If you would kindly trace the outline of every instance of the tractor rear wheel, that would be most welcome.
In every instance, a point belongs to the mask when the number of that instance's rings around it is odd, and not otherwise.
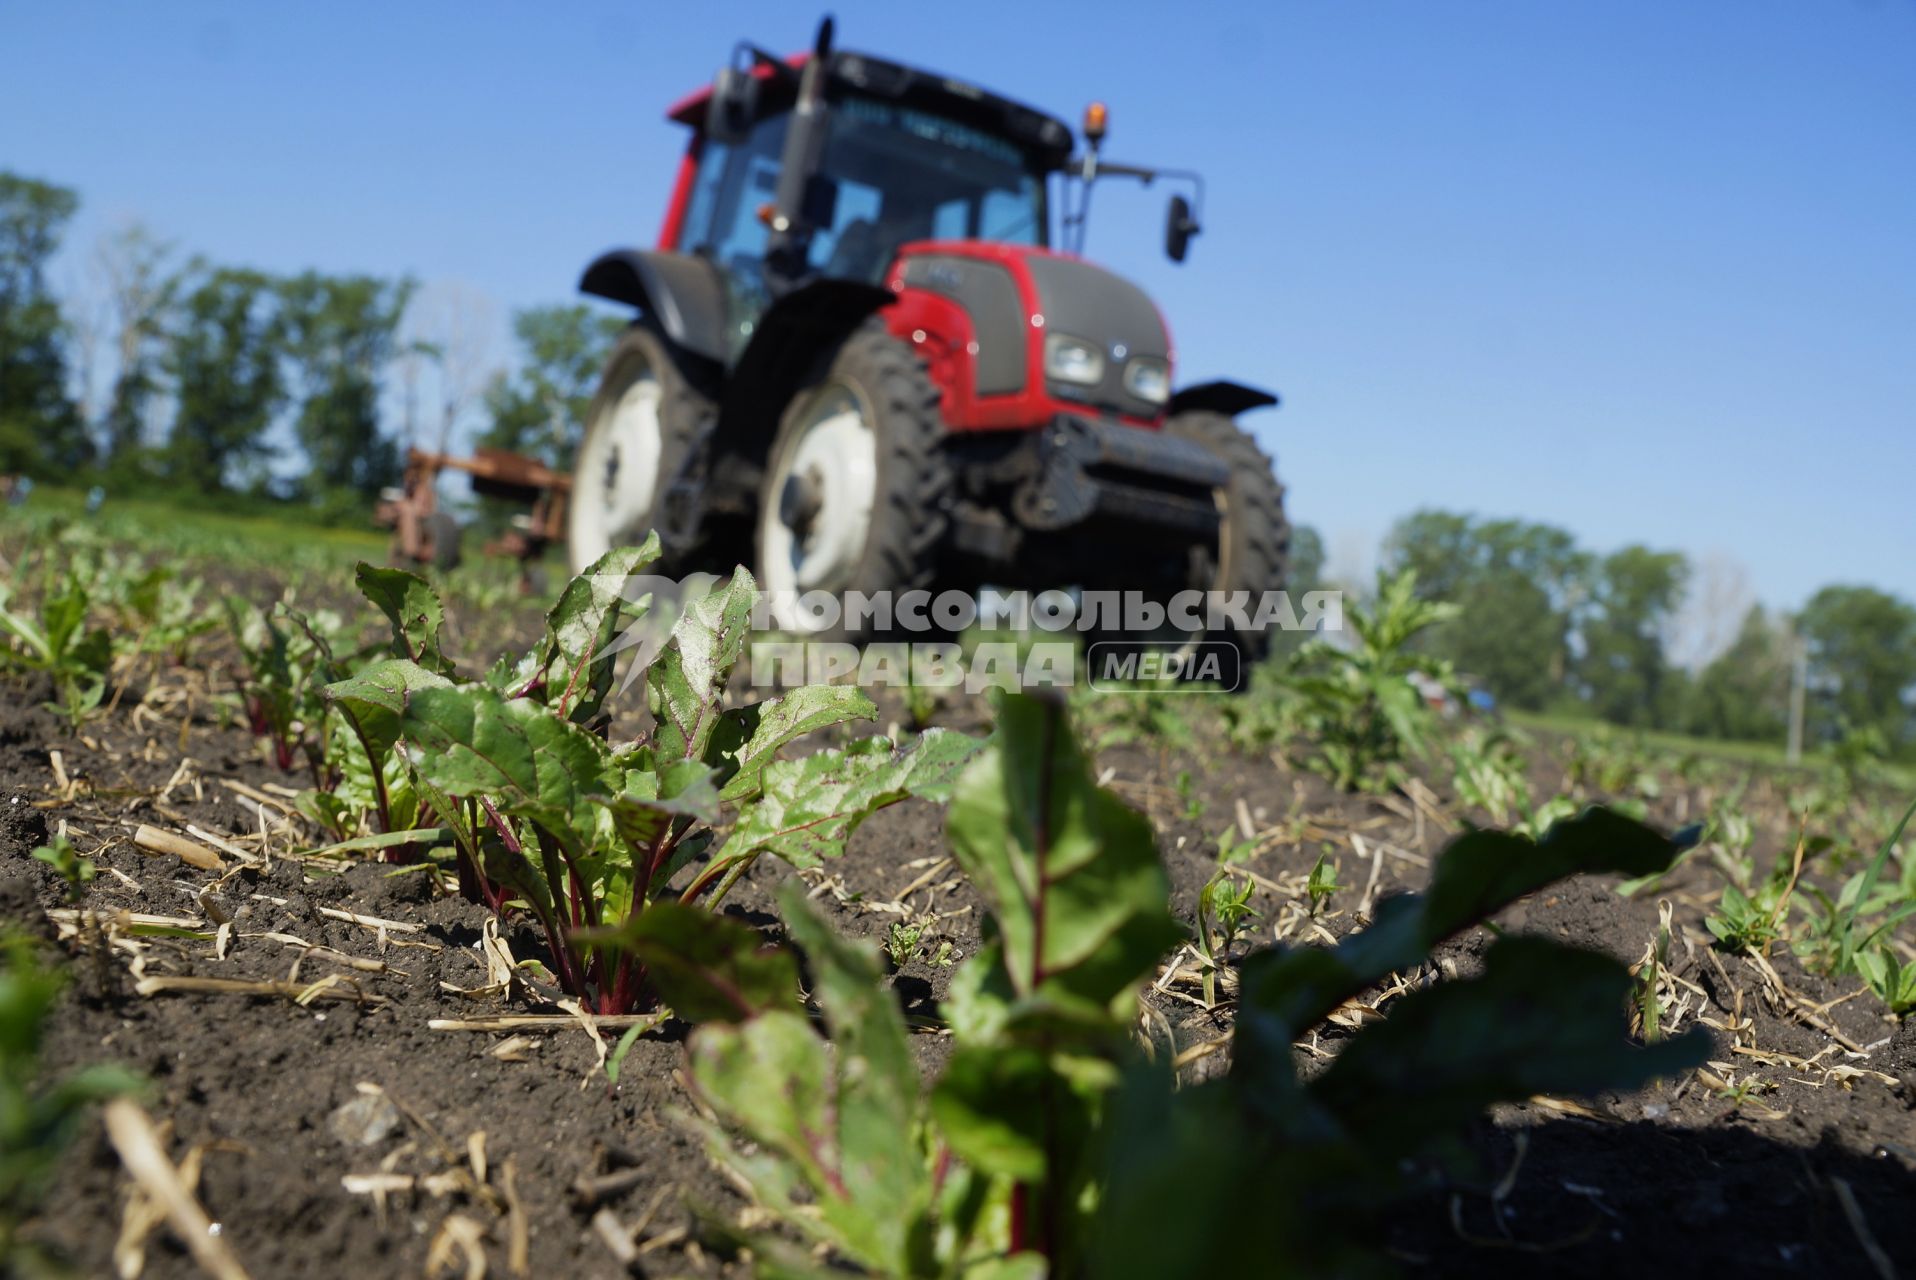
[[[663,340],[649,327],[634,325],[616,343],[599,388],[587,412],[585,428],[576,457],[567,515],[568,556],[574,573],[582,571],[613,547],[635,545],[654,529],[668,542],[667,490],[680,479],[717,411],[713,400],[687,378]],[[677,541],[687,543],[694,539],[683,535]]]
[[[1274,474],[1273,461],[1232,417],[1211,411],[1187,411],[1167,419],[1165,432],[1201,445],[1230,467],[1230,479],[1214,493],[1222,521],[1214,544],[1194,548],[1188,586],[1208,591],[1248,593],[1253,616],[1265,593],[1282,589],[1286,582],[1290,536],[1283,503],[1284,490]],[[1230,630],[1202,638],[1234,642],[1247,658],[1257,659],[1269,651],[1270,632]]]
[[[846,592],[900,592],[932,585],[938,549],[947,528],[951,476],[943,445],[940,394],[917,355],[874,321],[857,330],[816,365],[790,400],[770,452],[755,535],[755,557],[761,588],[789,600],[810,592],[828,592],[843,605]],[[869,625],[852,626],[841,616],[793,616],[788,625],[816,639],[866,638]]]

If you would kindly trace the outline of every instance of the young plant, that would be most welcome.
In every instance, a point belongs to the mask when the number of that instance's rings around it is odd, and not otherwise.
[[[1188,770],[1180,770],[1174,780],[1174,789],[1183,807],[1183,816],[1188,822],[1195,823],[1202,821],[1207,808],[1205,801],[1197,795],[1193,774]]]
[[[1336,867],[1330,862],[1328,853],[1320,853],[1310,872],[1305,886],[1310,905],[1310,914],[1314,917],[1321,913],[1335,893],[1344,888],[1336,879]]]
[[[195,640],[219,626],[219,619],[203,606],[200,597],[204,584],[197,578],[182,581],[170,566],[154,566],[129,579],[116,603],[128,631],[135,636],[135,651],[177,664],[185,663]]]
[[[1233,865],[1250,860],[1257,851],[1257,841],[1242,837],[1235,823],[1219,831],[1214,841],[1217,847],[1217,860],[1220,865]]]
[[[1448,747],[1453,769],[1453,784],[1462,803],[1487,814],[1495,825],[1508,825],[1513,816],[1531,812],[1531,793],[1525,774],[1525,763],[1508,731],[1471,724]]]
[[[1423,600],[1415,595],[1415,572],[1407,571],[1393,578],[1379,576],[1376,601],[1370,606],[1347,605],[1344,617],[1356,643],[1347,649],[1321,640],[1308,643],[1292,658],[1289,685],[1302,700],[1304,726],[1316,741],[1316,751],[1305,762],[1344,789],[1377,789],[1396,784],[1406,759],[1424,755],[1435,716],[1411,678],[1421,675],[1447,685],[1453,681],[1447,664],[1415,651],[1410,645],[1422,631],[1454,615],[1454,606]]]
[[[935,1130],[901,1015],[870,947],[839,937],[816,913],[798,882],[788,881],[779,895],[781,917],[806,956],[829,1045],[789,997],[797,975],[788,955],[774,953],[786,969],[756,990],[775,993],[757,1005],[700,1002],[696,978],[691,991],[667,989],[675,1009],[702,1008],[709,1015],[691,1040],[690,1059],[694,1091],[726,1124],[694,1120],[712,1157],[802,1241],[762,1232],[743,1235],[763,1275],[793,1277],[854,1273],[914,1280],[1042,1280],[1040,1257],[1004,1258],[1006,1188],[960,1164]],[[770,967],[752,937],[733,939],[737,952]],[[839,1265],[828,1268],[817,1259],[822,1250]],[[713,1230],[738,1231],[714,1222]]]
[[[1249,879],[1240,881],[1220,869],[1200,891],[1195,944],[1203,961],[1201,977],[1204,1004],[1208,1008],[1216,1006],[1217,973],[1228,958],[1232,947],[1247,922],[1260,914],[1248,904],[1255,885]]]
[[[746,570],[687,608],[642,677],[655,723],[647,739],[615,746],[605,736],[628,579],[657,557],[656,538],[640,548],[616,549],[570,583],[547,618],[546,636],[517,663],[501,662],[480,681],[459,681],[438,647],[439,606],[428,584],[412,575],[362,570],[362,584],[388,614],[399,656],[328,687],[325,693],[361,741],[377,778],[397,756],[420,812],[443,824],[457,846],[463,886],[477,899],[502,908],[510,896],[541,922],[561,988],[600,1013],[627,1013],[653,1002],[649,975],[660,967],[687,963],[698,932],[683,913],[702,898],[709,909],[763,853],[806,868],[840,853],[848,836],[870,813],[913,794],[939,795],[977,743],[950,731],[930,730],[904,751],[882,735],[791,759],[778,759],[780,748],[819,729],[877,715],[869,699],[854,687],[806,686],[773,700],[726,710],[721,699],[746,643],[756,587]],[[680,870],[699,867],[674,898],[667,890]]]
[[[319,789],[327,789],[330,780],[324,775],[327,748],[323,686],[344,676],[344,666],[335,658],[331,638],[341,633],[339,617],[326,612],[305,616],[282,601],[269,611],[234,595],[224,600],[229,630],[244,668],[236,676],[249,726],[256,737],[271,742],[274,762],[284,772],[306,765]]]
[[[692,1083],[724,1124],[705,1130],[715,1150],[786,1226],[823,1251],[802,1253],[772,1236],[749,1241],[768,1275],[969,1276],[1263,1274],[1275,1259],[1297,1274],[1376,1272],[1379,1216],[1423,1165],[1454,1154],[1469,1123],[1494,1103],[1635,1086],[1701,1061],[1707,1046],[1695,1031],[1633,1049],[1624,1031],[1632,978],[1614,959],[1535,937],[1501,937],[1485,951],[1483,972],[1408,993],[1347,1039],[1329,1064],[1300,1080],[1293,1046],[1347,1001],[1424,961],[1435,946],[1530,892],[1573,873],[1649,874],[1672,859],[1679,845],[1601,809],[1560,824],[1541,842],[1484,830],[1460,836],[1439,857],[1428,893],[1384,900],[1374,923],[1331,949],[1265,950],[1243,961],[1228,1073],[1181,1088],[1170,1064],[1141,1059],[1133,1037],[1138,989],[1180,931],[1164,909],[1168,885],[1144,819],[1095,786],[1058,705],[1014,695],[1003,700],[998,734],[957,783],[948,825],[956,858],[991,907],[985,948],[954,973],[945,1008],[955,1047],[925,1106],[905,1057],[900,1019],[873,966],[819,961],[844,945],[821,928],[794,891],[783,902],[794,933],[809,952],[836,1052],[828,1053],[788,1001],[734,1003],[692,1036]]]
[[[53,683],[57,700],[46,705],[77,728],[102,701],[114,654],[111,636],[104,628],[88,626],[91,597],[87,574],[48,568],[48,584],[37,611],[27,612],[12,608],[11,587],[0,583],[0,636],[7,642],[0,649],[0,666],[47,675]]]
[[[0,1275],[48,1273],[52,1270],[17,1233],[44,1196],[61,1155],[72,1142],[91,1104],[141,1087],[140,1079],[120,1067],[105,1065],[88,1068],[55,1083],[43,1078],[38,1061],[44,1023],[62,986],[59,976],[42,967],[33,943],[22,935],[0,933]]]
[[[1916,1009],[1916,965],[1905,965],[1891,946],[1880,944],[1867,951],[1858,953],[1855,958],[1856,968],[1869,990],[1881,1000],[1892,1014],[1900,1018]]]
[[[894,967],[902,967],[911,961],[917,953],[919,942],[924,932],[925,924],[907,925],[901,922],[893,922],[889,927],[885,944],[885,950]]]
[[[33,858],[49,865],[65,884],[67,896],[70,902],[78,903],[84,894],[85,886],[95,878],[97,868],[93,860],[79,856],[65,833],[54,835],[48,844],[37,847],[31,852]]]

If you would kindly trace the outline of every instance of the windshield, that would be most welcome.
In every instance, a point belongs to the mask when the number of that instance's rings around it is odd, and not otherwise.
[[[837,184],[832,221],[813,238],[809,261],[826,275],[878,283],[900,244],[930,239],[980,239],[1038,246],[1046,244],[1045,183],[1021,148],[1001,137],[917,109],[855,96],[834,104],[820,173]]]

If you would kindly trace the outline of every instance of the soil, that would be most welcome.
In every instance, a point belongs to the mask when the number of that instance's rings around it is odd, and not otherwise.
[[[376,862],[304,863],[283,856],[220,876],[137,851],[130,836],[142,821],[180,833],[190,825],[256,852],[262,796],[298,786],[218,704],[218,675],[162,670],[77,735],[41,707],[45,688],[0,685],[0,916],[44,933],[66,887],[29,853],[63,823],[78,849],[99,863],[84,908],[232,922],[226,943],[154,936],[106,949],[68,937],[72,977],[48,1029],[44,1060],[52,1073],[115,1059],[151,1078],[143,1106],[164,1128],[175,1162],[199,1151],[198,1198],[254,1277],[413,1276],[465,1268],[460,1239],[479,1239],[490,1275],[512,1275],[512,1219],[523,1214],[531,1273],[587,1277],[629,1274],[594,1227],[595,1212],[638,1240],[638,1274],[734,1275],[743,1269],[703,1243],[698,1213],[734,1219],[747,1207],[680,1122],[684,1027],[672,1023],[635,1041],[614,1086],[579,1026],[523,1035],[433,1030],[427,1021],[511,1013],[501,996],[465,996],[489,980],[479,945],[487,917],[433,875]],[[1390,1218],[1387,1247],[1409,1274],[1535,1273],[1606,1276],[1647,1263],[1728,1274],[1878,1275],[1871,1250],[1909,1270],[1916,1254],[1916,1021],[1895,1027],[1868,996],[1833,1003],[1821,1015],[1862,1052],[1851,1053],[1778,1001],[1753,963],[1711,950],[1701,918],[1721,877],[1696,865],[1629,899],[1605,883],[1569,882],[1514,908],[1501,923],[1639,960],[1658,929],[1658,898],[1674,908],[1670,966],[1690,1002],[1678,1019],[1716,1022],[1715,1088],[1696,1076],[1569,1109],[1532,1105],[1503,1109],[1474,1128],[1475,1176],[1436,1181]],[[1262,930],[1284,923],[1294,942],[1334,937],[1352,927],[1360,898],[1420,886],[1458,811],[1442,784],[1429,780],[1429,800],[1343,794],[1276,757],[1247,757],[1202,734],[1194,743],[1113,745],[1097,758],[1105,782],[1152,817],[1184,920],[1214,868],[1217,830],[1240,820],[1267,837],[1251,860]],[[906,919],[921,929],[893,980],[904,1004],[929,1010],[979,938],[979,901],[946,863],[941,809],[913,800],[872,817],[813,886],[842,930],[886,942]],[[111,1276],[129,1183],[97,1120],[74,1147],[30,1235],[86,1276]],[[341,981],[308,1005],[281,997],[135,992],[136,977],[194,976],[312,983],[332,973]],[[1153,1021],[1181,1048],[1226,1036],[1229,1012],[1204,1009],[1188,976],[1149,993]],[[790,870],[765,860],[736,888],[726,910],[775,931],[771,894]],[[1345,886],[1315,920],[1302,912],[1301,878],[1328,847]],[[144,1236],[144,1275],[162,1280],[200,1273],[164,1227]],[[1781,947],[1771,960],[1781,985],[1814,1006],[1851,994],[1806,972]],[[1671,827],[1697,816],[1702,788],[1672,784],[1650,806],[1651,821]],[[978,729],[984,709],[967,701],[941,709],[938,722]],[[1487,934],[1452,943],[1437,963],[1468,966]],[[515,957],[541,955],[537,932],[513,927],[504,936]],[[1793,837],[1781,819],[1759,833],[1759,863]],[[347,1180],[383,1174],[415,1179],[379,1195]],[[928,1071],[943,1056],[944,1040],[916,1036]],[[483,1135],[484,1183],[473,1173],[473,1135]],[[382,931],[327,910],[397,922]],[[1195,1064],[1194,1076],[1222,1068],[1220,1053]],[[589,1200],[575,1190],[581,1180],[604,1179]]]

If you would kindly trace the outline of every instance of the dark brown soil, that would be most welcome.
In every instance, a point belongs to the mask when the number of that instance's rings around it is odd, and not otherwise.
[[[494,1054],[507,1034],[429,1030],[427,1020],[508,1013],[501,998],[457,995],[488,981],[477,947],[485,917],[430,875],[366,861],[343,870],[286,860],[217,877],[134,849],[130,834],[140,822],[248,839],[260,826],[258,806],[223,784],[300,787],[205,698],[133,700],[76,735],[39,707],[44,689],[0,686],[0,914],[41,931],[65,887],[28,853],[62,823],[102,870],[84,897],[89,911],[230,917],[233,937],[222,959],[211,941],[146,937],[139,950],[80,953],[49,1033],[45,1062],[55,1072],[115,1059],[151,1077],[147,1111],[167,1127],[174,1160],[202,1151],[198,1197],[255,1278],[425,1275],[437,1240],[454,1275],[464,1256],[445,1243],[468,1222],[484,1235],[489,1275],[509,1275],[506,1166],[527,1223],[532,1274],[578,1276],[625,1274],[591,1224],[594,1208],[639,1231],[645,1274],[726,1274],[738,1268],[702,1247],[690,1204],[729,1218],[745,1207],[679,1123],[682,1027],[641,1036],[612,1087],[582,1029],[532,1035],[520,1061]],[[1864,1053],[1851,1054],[1775,1001],[1750,962],[1710,951],[1701,916],[1721,877],[1700,867],[1682,869],[1656,891],[1625,899],[1606,884],[1571,882],[1514,909],[1503,923],[1638,960],[1657,929],[1659,894],[1675,907],[1674,973],[1693,990],[1688,1012],[1720,1023],[1712,1072],[1727,1085],[1762,1082],[1747,1095],[1691,1078],[1569,1112],[1525,1105],[1485,1119],[1474,1132],[1477,1176],[1438,1183],[1391,1218],[1388,1247],[1411,1273],[1612,1275],[1637,1264],[1725,1274],[1875,1275],[1868,1249],[1916,1269],[1916,1024],[1893,1028],[1868,996],[1831,1005],[1824,1016]],[[1286,919],[1294,941],[1346,931],[1372,872],[1350,836],[1402,852],[1380,857],[1375,894],[1419,885],[1446,832],[1402,797],[1347,796],[1275,759],[1242,757],[1209,738],[1187,749],[1129,744],[1101,754],[1108,784],[1153,817],[1184,919],[1215,865],[1214,836],[1242,812],[1255,831],[1279,831],[1246,866],[1260,876],[1258,940]],[[874,816],[815,886],[844,931],[901,943],[896,987],[907,1006],[931,1008],[957,961],[979,945],[979,901],[942,859],[942,811],[915,801]],[[110,1275],[128,1180],[96,1123],[72,1153],[32,1235],[86,1275]],[[133,991],[139,973],[312,982],[330,973],[378,1004]],[[1183,980],[1149,999],[1180,1048],[1226,1035],[1229,1012],[1205,1010]],[[486,1185],[361,1194],[341,1180],[376,1173],[427,1177],[469,1167],[468,1142],[483,1133]],[[1345,885],[1321,921],[1299,919],[1297,880],[1328,847]],[[400,1113],[387,1132],[362,1145],[337,1132],[364,1085],[383,1091]],[[771,891],[790,871],[765,862],[738,887],[727,909],[772,929]],[[198,1272],[164,1227],[147,1237],[145,1275],[162,1280]],[[1788,990],[1816,1005],[1850,993],[1807,973],[1780,948],[1772,963]],[[1679,785],[1652,804],[1651,820],[1674,827],[1704,801]],[[575,1181],[621,1170],[633,1172],[588,1209],[573,1198]],[[371,973],[258,934],[284,934],[388,969]],[[413,931],[379,931],[322,914],[328,908],[400,922]],[[1456,942],[1439,962],[1468,966],[1487,934]],[[515,956],[540,955],[537,933],[517,928],[506,936]],[[944,711],[944,722],[979,727],[982,710],[970,702]],[[905,888],[916,941],[892,937]],[[1764,831],[1757,856],[1770,857],[1792,834]],[[186,687],[199,676],[161,672],[152,688]],[[918,1037],[928,1068],[943,1055],[941,1038]],[[59,794],[49,753],[56,751],[73,786]],[[197,764],[168,791],[183,756]]]

